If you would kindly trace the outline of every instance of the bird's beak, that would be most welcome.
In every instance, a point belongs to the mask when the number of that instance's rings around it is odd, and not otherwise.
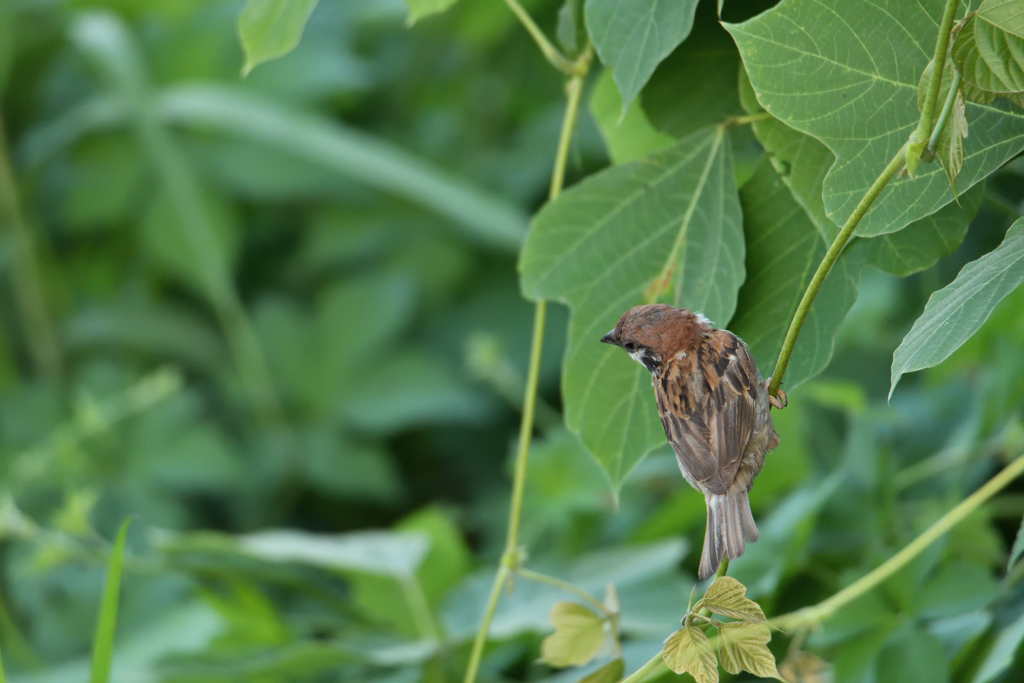
[[[614,328],[606,334],[602,338],[601,336],[600,342],[609,344],[618,345],[619,342],[615,335],[615,331]]]

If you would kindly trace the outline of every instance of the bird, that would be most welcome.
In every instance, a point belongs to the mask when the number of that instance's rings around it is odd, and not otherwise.
[[[749,506],[748,493],[763,465],[766,454],[780,443],[770,415],[770,406],[781,410],[789,400],[780,388],[776,397],[768,393],[770,379],[763,382],[750,350],[742,340],[728,330],[716,328],[704,315],[664,304],[638,305],[625,312],[613,329],[599,340],[620,347],[651,373],[657,407],[664,431],[674,450],[684,479],[706,497],[707,522],[698,575],[702,581],[715,574],[724,557],[735,559],[744,553],[745,543],[756,541],[760,537]]]

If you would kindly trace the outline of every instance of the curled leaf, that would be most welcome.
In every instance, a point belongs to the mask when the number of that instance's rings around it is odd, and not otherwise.
[[[723,576],[716,579],[707,590],[702,601],[705,608],[715,614],[754,623],[760,623],[766,620],[763,611],[757,603],[745,596],[746,589],[744,585],[732,577]]]

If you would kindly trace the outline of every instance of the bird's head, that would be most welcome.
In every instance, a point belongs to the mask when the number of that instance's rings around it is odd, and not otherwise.
[[[622,348],[652,373],[657,373],[668,359],[678,356],[682,357],[696,349],[702,339],[712,328],[710,321],[702,315],[682,308],[676,308],[662,304],[635,306],[622,315],[615,327],[599,340],[604,343],[614,344]]]

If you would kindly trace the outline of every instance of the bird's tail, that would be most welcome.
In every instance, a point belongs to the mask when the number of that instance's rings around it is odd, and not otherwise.
[[[750,510],[747,491],[742,487],[737,487],[722,495],[710,494],[706,496],[707,523],[702,555],[700,560],[699,577],[702,580],[709,578],[716,572],[723,558],[735,559],[743,554],[745,542],[752,542],[758,540],[759,534]]]

